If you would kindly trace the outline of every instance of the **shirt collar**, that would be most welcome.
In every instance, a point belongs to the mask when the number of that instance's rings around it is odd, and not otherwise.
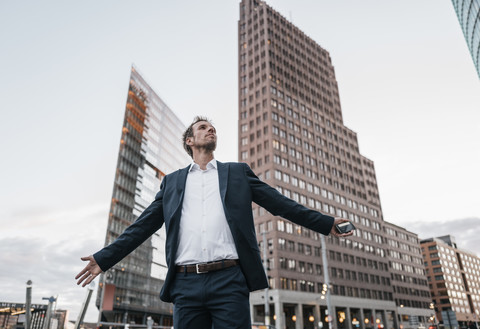
[[[217,163],[216,159],[212,159],[209,163],[207,163],[206,169],[217,169]],[[199,170],[201,170],[199,165],[194,162],[190,165],[189,172]]]

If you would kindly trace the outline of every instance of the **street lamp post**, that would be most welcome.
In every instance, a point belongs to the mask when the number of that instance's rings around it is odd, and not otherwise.
[[[399,329],[403,329],[403,320],[402,315],[400,311],[398,311],[399,327]],[[402,303],[400,306],[400,308],[401,310],[404,306]]]
[[[94,289],[94,284],[90,284],[88,287],[86,296],[84,301],[82,305],[76,321],[75,324],[74,329],[79,329],[81,325],[82,324],[89,305],[92,293]]]
[[[26,293],[26,304],[25,308],[26,312],[26,329],[30,329],[31,325],[31,309],[32,289],[32,281],[30,280],[28,280],[26,284],[27,284]]]
[[[320,234],[321,245],[322,249],[322,260],[324,268],[324,280],[325,278],[324,290],[326,287],[326,300],[327,304],[328,320],[329,329],[333,329],[334,314],[332,309],[330,295],[330,284],[329,277],[328,264],[325,239],[324,235]]]
[[[42,300],[48,300],[48,305],[46,313],[46,316],[43,329],[50,329],[50,324],[52,313],[53,302],[57,301],[56,300],[56,298],[52,296],[53,297],[43,297]]]
[[[431,302],[429,307],[433,312],[433,322],[435,326],[435,328],[438,328],[437,321],[436,313],[435,310],[435,306],[434,302]]]
[[[268,286],[265,290],[265,296],[264,294],[265,301],[264,306],[265,310],[264,314],[265,318],[265,325],[268,326],[270,325],[270,316],[269,295],[269,288]],[[267,246],[266,231],[262,232],[263,244],[263,262],[265,273],[268,279],[268,275],[267,256]]]

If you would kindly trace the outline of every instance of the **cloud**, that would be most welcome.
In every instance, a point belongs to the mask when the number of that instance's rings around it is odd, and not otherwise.
[[[0,233],[0,262],[2,269],[0,276],[0,288],[2,301],[24,303],[26,282],[32,279],[33,285],[32,302],[46,304],[42,297],[58,296],[57,303],[57,309],[66,309],[70,311],[70,319],[76,319],[86,295],[88,289],[77,287],[74,277],[85,266],[79,257],[91,254],[103,246],[108,213],[104,205],[93,204],[69,209],[47,209],[27,208],[11,213],[7,220],[11,224],[4,227]],[[96,321],[95,292],[92,297],[86,317],[86,321]]]
[[[76,318],[87,291],[77,286],[74,279],[77,272],[81,270],[82,264],[78,256],[89,254],[89,246],[97,244],[96,239],[85,240],[83,244],[69,244],[69,240],[59,240],[50,244],[46,240],[23,238],[0,238],[0,262],[2,266],[2,275],[6,276],[0,280],[0,291],[2,291],[2,301],[25,303],[25,283],[29,280],[33,281],[32,302],[44,304],[43,297],[58,296],[57,309],[69,309],[72,317]],[[95,313],[94,297],[89,307],[89,313]],[[94,315],[88,320],[95,321]]]
[[[478,256],[480,255],[480,246],[478,243],[478,238],[480,235],[480,218],[476,217],[470,217],[472,218],[455,219],[436,222],[413,222],[402,225],[410,231],[418,234],[420,239],[424,239],[441,236],[450,235],[454,237],[458,248],[474,253]]]

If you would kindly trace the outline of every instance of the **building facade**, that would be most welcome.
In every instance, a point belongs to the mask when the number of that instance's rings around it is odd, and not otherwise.
[[[266,239],[268,274],[271,289],[268,296],[270,321],[280,328],[317,328],[321,323],[326,327],[325,270],[329,272],[331,298],[334,314],[329,315],[336,328],[359,328],[366,329],[376,327],[395,328],[399,326],[397,309],[400,299],[392,287],[392,275],[387,241],[384,237],[384,224],[375,173],[374,163],[360,153],[356,133],[344,125],[335,72],[329,53],[263,1],[243,0],[240,4],[240,18],[238,23],[239,61],[239,160],[248,163],[259,177],[286,196],[306,206],[330,215],[352,219],[357,228],[354,236],[348,239],[328,237],[325,251],[328,257],[328,269],[324,265],[319,234],[274,216],[257,206],[253,207],[259,241],[262,246],[263,234]],[[253,320],[263,322],[265,315],[264,292],[254,292],[251,298]],[[413,308],[424,308],[427,296],[422,295]],[[417,274],[424,270],[421,263],[412,265]],[[412,283],[413,290],[422,285]]]
[[[479,321],[480,313],[480,258],[474,254],[457,248],[454,237],[448,235],[446,236],[426,239],[421,241],[421,246],[424,260],[427,271],[429,285],[435,306],[437,322],[444,323],[445,327],[452,326],[464,326],[471,322]]]
[[[384,237],[388,246],[387,252],[389,263],[389,268],[394,301],[397,306],[397,310],[399,322],[404,328],[413,327],[415,328],[422,324],[427,327],[429,323],[433,325],[431,317],[433,312],[430,308],[432,300],[423,262],[423,258],[420,246],[420,241],[417,234],[409,231],[392,223],[386,221],[383,223]]]
[[[480,76],[480,0],[452,0],[452,2],[458,18],[470,52],[478,75]]]
[[[114,241],[143,211],[153,200],[159,189],[162,178],[167,174],[186,165],[191,161],[182,146],[181,137],[186,127],[182,123],[146,82],[133,66],[132,67],[118,157],[105,243],[107,245]],[[162,228],[133,252],[101,277],[97,299],[102,321],[126,323],[133,322],[146,324],[146,316],[152,316],[155,322],[164,325],[172,325],[173,305],[159,301],[159,292],[164,281],[167,269],[164,250],[165,242],[165,230]]]

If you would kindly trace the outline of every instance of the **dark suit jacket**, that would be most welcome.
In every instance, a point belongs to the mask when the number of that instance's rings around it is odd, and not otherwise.
[[[252,201],[264,208],[271,213],[282,217],[317,232],[328,235],[333,225],[334,218],[307,208],[284,196],[275,189],[260,180],[245,163],[222,163],[217,161],[221,197],[226,217],[232,234],[239,258],[241,268],[245,276],[250,291],[267,288],[268,282],[262,264],[254,227],[254,222],[252,212]],[[168,270],[165,282],[159,297],[164,301],[171,302],[170,288],[175,276],[175,259],[179,238],[179,224],[186,181],[189,166],[164,177],[160,189],[153,202],[126,231],[111,244],[93,255],[102,270],[106,271],[126,256],[141,244],[164,224],[166,229],[166,259]]]

